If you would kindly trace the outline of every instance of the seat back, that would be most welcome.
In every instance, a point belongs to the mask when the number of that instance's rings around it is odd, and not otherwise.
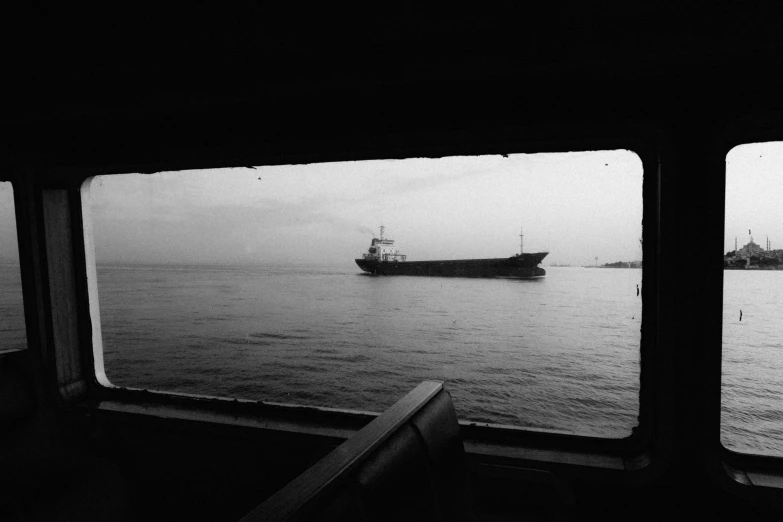
[[[455,410],[449,394],[440,382],[423,382],[352,437],[244,517],[242,522],[257,521],[332,520],[336,521],[429,520],[452,520],[463,518],[470,507],[470,495],[464,463],[464,451]]]

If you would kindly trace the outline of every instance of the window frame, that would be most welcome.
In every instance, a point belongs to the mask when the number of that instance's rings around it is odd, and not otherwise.
[[[22,250],[20,246],[21,234],[22,230],[19,221],[17,207],[18,209],[20,199],[17,188],[15,184],[16,182],[14,177],[0,175],[0,183],[8,182],[11,187],[13,198],[16,238],[17,256],[19,260],[19,272],[20,284],[22,295],[23,317],[25,333],[25,346],[18,348],[6,348],[0,345],[0,357],[19,352],[26,352],[29,348],[29,343],[28,322],[26,313],[25,292],[22,275],[22,261],[21,254]]]
[[[205,421],[232,411],[235,417],[265,415],[282,430],[316,430],[311,433],[331,433],[365,424],[375,415],[327,408],[268,405],[253,401],[201,397],[110,386],[95,365],[100,363],[93,340],[97,309],[89,304],[97,296],[94,251],[90,251],[90,219],[84,212],[81,190],[92,176],[255,165],[272,165],[367,160],[499,154],[569,152],[624,149],[636,153],[643,164],[643,278],[644,298],[640,358],[639,421],[631,436],[621,439],[609,439],[461,422],[466,448],[479,461],[519,465],[533,462],[542,467],[592,469],[633,480],[647,481],[660,474],[669,457],[671,442],[671,393],[661,393],[671,387],[670,372],[666,372],[664,348],[659,337],[667,316],[660,314],[661,213],[664,205],[671,207],[671,202],[661,202],[662,165],[671,164],[673,156],[664,134],[649,125],[624,123],[613,125],[585,125],[512,127],[460,132],[422,132],[371,139],[344,137],[330,140],[273,142],[225,147],[208,153],[191,148],[174,149],[169,159],[135,163],[114,161],[108,152],[89,165],[58,166],[42,177],[44,189],[65,190],[68,197],[59,204],[69,207],[72,242],[75,286],[80,338],[78,345],[66,349],[77,351],[85,371],[77,388],[63,398],[97,414],[110,403],[113,414],[124,410],[129,416],[164,408],[169,416],[181,415],[184,420],[194,411]],[[145,158],[143,143],[138,158]],[[315,418],[318,429],[311,427]]]
[[[720,254],[716,255],[716,265],[719,261],[721,270],[710,274],[708,284],[719,289],[720,302],[705,319],[707,331],[716,333],[720,341],[719,350],[713,350],[705,364],[705,369],[708,373],[710,387],[709,400],[706,406],[709,412],[708,423],[705,427],[705,439],[708,443],[707,464],[714,478],[726,489],[744,497],[763,502],[779,502],[783,497],[783,457],[767,456],[734,451],[724,446],[721,441],[721,427],[723,319],[723,282],[724,278],[723,261],[725,253],[720,242]],[[716,141],[713,148],[714,154],[713,166],[722,173],[720,189],[721,199],[719,207],[722,238],[725,238],[726,162],[727,156],[735,147],[748,144],[770,142],[783,142],[783,110],[748,115],[733,122]]]

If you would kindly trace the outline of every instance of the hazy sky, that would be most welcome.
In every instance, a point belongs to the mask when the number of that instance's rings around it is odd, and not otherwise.
[[[549,250],[545,263],[592,264],[596,255],[600,263],[641,258],[642,168],[637,155],[627,151],[599,151],[595,152],[372,161],[135,175],[98,176],[90,186],[98,261],[223,263],[304,262],[349,263],[366,251],[377,225],[386,224],[387,234],[411,260],[509,256],[519,251],[519,227],[525,228],[525,251]],[[734,249],[734,237],[744,246],[750,228],[757,243],[763,246],[768,235],[775,249],[783,246],[783,142],[740,145],[727,155],[725,252]],[[17,261],[17,248],[11,183],[0,181],[0,262]]]
[[[642,166],[639,157],[628,151],[598,151],[576,153],[405,159],[176,172],[147,175],[97,176],[90,187],[97,260],[115,262],[261,263],[266,262],[348,264],[365,252],[378,225],[386,225],[386,234],[410,260],[504,257],[519,253],[519,232],[523,227],[525,252],[550,251],[545,263],[594,264],[597,255],[600,263],[641,259],[639,239],[642,235]]]
[[[735,237],[740,248],[749,241],[748,231],[750,230],[756,243],[764,248],[768,235],[773,249],[783,249],[783,141],[740,145],[731,150],[726,158],[726,207],[724,252],[734,250]]]

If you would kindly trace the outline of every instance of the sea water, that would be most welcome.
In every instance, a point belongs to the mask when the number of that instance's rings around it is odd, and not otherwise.
[[[731,450],[783,457],[783,356],[783,272],[763,270],[725,270],[724,275],[724,301],[723,324],[721,438],[723,444]]]
[[[637,423],[638,409],[641,299],[637,292],[642,270],[548,267],[545,278],[525,280],[366,276],[355,267],[281,266],[248,267],[160,266],[99,266],[99,300],[107,375],[118,386],[380,412],[423,379],[444,380],[461,418],[466,420],[607,437],[626,437]],[[732,450],[783,457],[783,333],[778,316],[783,306],[783,273],[774,271],[724,271],[724,297],[721,442]],[[18,265],[0,265],[0,349],[24,348],[26,342]]]
[[[443,380],[451,393],[459,416],[465,420],[607,437],[626,437],[638,423],[641,298],[637,293],[641,269],[549,268],[547,277],[527,280],[368,276],[354,266],[269,266],[255,267],[151,266],[102,266],[97,270],[106,372],[113,385],[366,411],[382,411],[423,380]]]

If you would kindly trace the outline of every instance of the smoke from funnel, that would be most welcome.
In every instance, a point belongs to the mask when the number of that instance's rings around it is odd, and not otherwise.
[[[373,230],[367,227],[361,226],[360,226],[357,228],[358,232],[365,233],[367,233],[373,236],[373,238],[375,234]]]

